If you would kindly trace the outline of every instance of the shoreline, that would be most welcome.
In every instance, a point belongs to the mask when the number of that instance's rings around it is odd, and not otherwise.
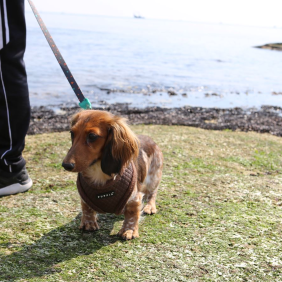
[[[235,131],[237,130],[246,132],[251,131],[262,133],[269,133],[276,136],[282,136],[282,108],[274,106],[262,106],[261,109],[251,108],[247,109],[237,108],[229,108],[225,109],[217,108],[192,107],[188,106],[177,108],[148,107],[143,109],[129,107],[128,104],[112,104],[104,107],[92,108],[98,110],[105,110],[110,112],[127,118],[130,125],[145,124],[172,125],[181,125],[195,127],[212,130],[228,130]],[[57,112],[45,106],[31,108],[31,118],[28,135],[40,134],[49,132],[61,132],[70,130],[70,119],[75,113],[81,110],[78,106],[74,107],[66,107],[62,104]]]

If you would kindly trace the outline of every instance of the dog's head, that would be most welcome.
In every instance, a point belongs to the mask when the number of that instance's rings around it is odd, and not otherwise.
[[[104,111],[86,110],[78,113],[72,118],[71,127],[71,133],[72,145],[68,153],[64,159],[62,165],[66,170],[74,172],[82,172],[84,171],[99,161],[101,162],[101,168],[104,173],[111,176],[120,172],[125,165],[130,161],[138,156],[138,140],[135,134],[130,129],[123,118],[116,116]]]

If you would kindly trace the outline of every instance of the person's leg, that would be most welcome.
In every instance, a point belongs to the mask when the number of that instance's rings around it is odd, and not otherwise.
[[[3,47],[0,51],[0,196],[22,192],[30,188],[32,184],[25,169],[25,161],[22,154],[25,144],[25,137],[28,129],[30,118],[30,107],[28,87],[25,67],[23,59],[26,43],[26,29],[24,11],[24,0],[0,0],[1,18],[0,41],[0,48]],[[17,178],[18,182],[12,184]]]

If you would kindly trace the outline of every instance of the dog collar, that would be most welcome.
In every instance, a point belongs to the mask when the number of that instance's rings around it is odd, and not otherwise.
[[[86,204],[94,210],[100,213],[114,213],[117,215],[122,214],[125,206],[129,198],[132,194],[137,180],[137,174],[135,166],[133,162],[130,162],[129,166],[125,169],[122,175],[118,175],[114,178],[108,181],[103,185],[98,185],[94,183],[89,184],[85,178],[79,172],[77,179],[77,185],[78,191],[81,197]]]

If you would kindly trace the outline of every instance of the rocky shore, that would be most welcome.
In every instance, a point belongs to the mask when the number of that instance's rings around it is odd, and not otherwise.
[[[143,109],[129,107],[127,104],[116,104],[114,105],[108,105],[103,108],[98,108],[101,110],[106,110],[127,118],[130,124],[150,124],[173,125],[181,125],[190,126],[213,130],[224,130],[228,129],[234,131],[238,130],[243,131],[253,131],[263,133],[269,133],[278,136],[282,136],[282,108],[273,106],[264,106],[260,109],[249,109],[245,110],[240,108],[221,109],[217,108],[211,108],[191,107],[187,106],[179,108],[171,108],[171,109],[155,107],[150,107]],[[37,134],[49,132],[55,132],[68,131],[70,128],[70,117],[81,109],[78,107],[69,107],[61,106],[59,111],[54,111],[50,108],[46,107],[32,107],[31,121],[28,134]]]

